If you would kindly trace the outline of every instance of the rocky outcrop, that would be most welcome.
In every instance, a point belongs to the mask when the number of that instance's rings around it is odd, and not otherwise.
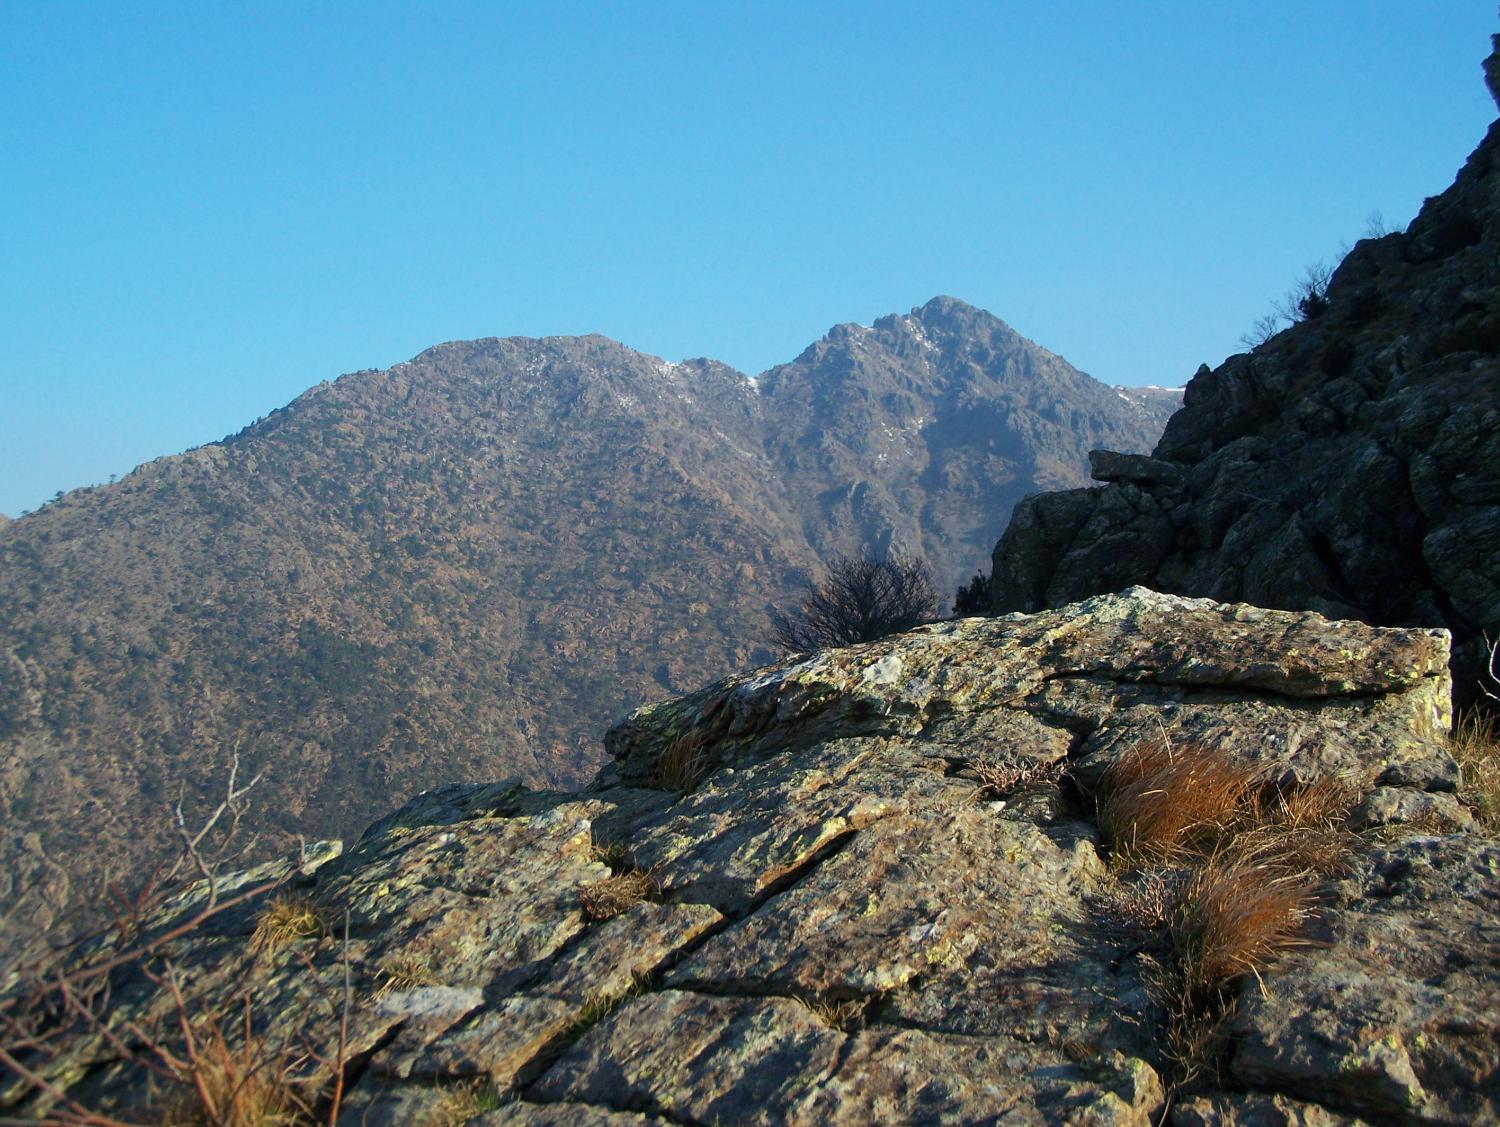
[[[1456,769],[1440,735],[1448,721],[1447,636],[1439,630],[1393,629],[1134,590],[1039,614],[943,623],[867,645],[789,660],[638,711],[608,735],[611,765],[582,793],[535,793],[514,782],[438,787],[376,824],[344,855],[312,851],[276,895],[306,897],[331,925],[274,951],[252,942],[265,897],[231,907],[168,951],[194,1014],[245,1015],[268,1045],[302,1045],[347,1064],[342,1123],[616,1124],[1159,1123],[1171,1078],[1151,978],[1150,941],[1119,922],[1122,881],[1085,796],[1101,769],[1143,742],[1212,747],[1283,782],[1337,778],[1366,793],[1366,822],[1385,822],[1331,890],[1315,939],[1241,987],[1223,1081],[1175,1101],[1173,1123],[1457,1123],[1500,1115],[1500,1083],[1493,1072],[1499,1017],[1500,845],[1454,826]],[[145,1096],[117,1049],[95,1037],[30,1066],[88,1107],[126,1107]],[[116,1023],[169,1038],[177,1005],[134,979],[115,980]],[[344,974],[352,986],[343,1056],[335,1048]],[[43,1108],[12,1076],[10,1112]],[[222,885],[222,899],[269,876],[265,869]],[[201,891],[176,905],[157,931],[201,905]]]
[[[1500,128],[1496,124],[1446,193],[1428,200],[1407,232],[1359,242],[1333,274],[1325,299],[1304,304],[1302,321],[1214,370],[1200,369],[1151,458],[1095,454],[1093,472],[1104,487],[1041,495],[1023,502],[994,550],[989,596],[993,611],[1036,610],[1137,583],[1175,592],[1363,619],[1372,623],[1443,626],[1454,632],[1458,690],[1472,696],[1483,665],[1483,637],[1500,634],[1500,169]]]

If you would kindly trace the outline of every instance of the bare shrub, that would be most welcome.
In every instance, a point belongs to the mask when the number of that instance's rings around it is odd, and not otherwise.
[[[1329,306],[1327,293],[1333,270],[1327,263],[1320,261],[1309,265],[1304,270],[1303,275],[1277,306],[1276,312],[1283,319],[1291,323],[1316,319],[1326,312]]]
[[[107,1061],[125,1073],[171,1123],[212,1124],[216,1127],[288,1127],[314,1123],[314,1105],[330,1125],[337,1119],[342,1097],[352,993],[346,919],[341,991],[325,985],[305,953],[299,955],[313,985],[330,1004],[337,1031],[334,1056],[316,1050],[311,1024],[283,1045],[253,1035],[249,999],[241,996],[242,1020],[225,1012],[235,1003],[185,995],[174,959],[175,947],[216,917],[282,889],[287,874],[252,883],[220,877],[254,781],[239,785],[237,756],[231,766],[224,798],[198,829],[188,829],[179,803],[173,814],[181,848],[176,861],[155,871],[133,891],[111,886],[112,917],[104,924],[75,936],[62,931],[40,935],[8,967],[0,968],[0,1075],[7,1075],[6,1111],[18,1110],[49,1123],[128,1127],[125,1121],[85,1104],[68,1086],[86,1061]],[[267,944],[308,933],[307,905],[285,894],[262,916]],[[117,1013],[114,999],[123,994],[133,998],[134,1020]],[[327,933],[319,913],[316,931]]]
[[[896,555],[880,558],[869,556],[836,556],[830,561],[823,581],[808,585],[792,611],[771,610],[771,642],[785,652],[796,653],[868,642],[909,629],[931,620],[937,613],[938,599],[927,563],[913,556]]]
[[[232,1043],[215,1021],[204,1021],[196,1032],[184,1023],[186,1054],[181,1064],[177,1099],[167,1106],[167,1122],[200,1127],[301,1127],[315,1123],[313,1109],[302,1093],[297,1074],[310,1062],[296,1050],[274,1049],[263,1040],[252,1035],[248,1000],[245,1004],[243,1033]]]

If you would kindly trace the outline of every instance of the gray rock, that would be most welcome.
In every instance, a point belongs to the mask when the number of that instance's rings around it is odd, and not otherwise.
[[[1500,1115],[1500,1079],[1494,1070],[1500,1017],[1500,843],[1466,834],[1447,837],[1419,837],[1373,851],[1362,863],[1360,877],[1343,889],[1342,902],[1327,913],[1327,947],[1297,955],[1264,980],[1264,989],[1246,989],[1235,1031],[1233,1074],[1251,1087],[1288,1091],[1350,1113],[1401,1122],[1494,1122]]]
[[[294,861],[224,878],[223,889],[246,890],[271,873],[349,923],[267,954],[250,944],[262,900],[226,912],[171,954],[191,1015],[249,1014],[253,1036],[317,1062],[356,1061],[341,1124],[419,1122],[457,1113],[490,1125],[1032,1123],[1156,1125],[1169,1103],[1147,945],[1107,909],[1122,893],[1081,788],[1124,751],[1144,741],[1209,744],[1286,781],[1340,777],[1373,793],[1364,815],[1394,837],[1403,821],[1452,810],[1453,763],[1435,732],[1448,720],[1447,638],[1440,630],[1390,629],[1135,589],[1040,614],[940,623],[872,644],[787,660],[639,710],[606,736],[615,763],[585,793],[533,793],[510,782],[436,788],[380,821],[350,851],[302,874]],[[1500,1011],[1494,958],[1500,845],[1472,834],[1398,839],[1372,848],[1330,891],[1318,946],[1290,957],[1241,999],[1228,1056],[1232,1076],[1255,1093],[1203,1092],[1198,1102],[1173,1102],[1178,1123],[1454,1122],[1494,1116],[1498,1089],[1489,1069]],[[100,1038],[81,1038],[40,1063],[47,1081],[97,1109],[130,1113],[145,1098],[137,1077]],[[114,984],[115,1018],[170,1040],[180,1017],[171,999],[129,965]],[[585,908],[599,883],[645,871],[640,900],[601,920]],[[49,1103],[15,1078],[0,1093],[4,1114],[45,1115]],[[661,761],[691,762],[698,781],[684,793],[661,786]],[[201,888],[169,904],[163,923],[181,922],[206,903]]]
[[[1500,127],[1494,127],[1448,191],[1429,200],[1407,232],[1362,242],[1349,254],[1328,285],[1328,309],[1211,370],[1200,368],[1151,457],[1091,453],[1098,489],[1034,495],[1020,504],[994,551],[989,594],[992,612],[1034,611],[1137,584],[1189,594],[1390,624],[1441,626],[1453,631],[1456,680],[1462,701],[1476,699],[1485,667],[1483,638],[1500,633],[1500,178],[1491,173],[1500,157]],[[1493,82],[1497,56],[1485,66]]]

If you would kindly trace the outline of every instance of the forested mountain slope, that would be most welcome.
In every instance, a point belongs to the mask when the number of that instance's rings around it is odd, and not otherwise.
[[[230,439],[144,465],[115,484],[77,491],[0,529],[0,807],[9,898],[35,874],[138,865],[158,850],[169,806],[185,791],[189,813],[213,801],[236,750],[246,773],[265,771],[251,818],[265,852],[296,836],[350,833],[393,803],[440,781],[518,775],[533,783],[574,783],[597,767],[602,727],[633,705],[769,659],[766,617],[831,550],[892,547],[926,552],[946,592],[974,568],[1014,502],[1031,489],[1081,482],[1090,446],[1150,447],[1167,412],[1095,383],[983,312],[944,298],[869,329],[841,325],[797,360],[753,381],[713,360],[669,364],[599,336],[444,343],[405,363],[323,384]]]

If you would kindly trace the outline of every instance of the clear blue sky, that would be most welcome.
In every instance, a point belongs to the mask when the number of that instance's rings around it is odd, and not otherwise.
[[[1425,196],[1443,190],[1496,113],[1479,71],[1497,20],[1495,0],[1363,3],[978,3],[91,4],[4,0],[0,21],[0,508],[13,516],[62,491],[232,432],[326,377],[394,363],[446,338],[600,332],[666,358],[713,355],[752,374],[793,356],[837,321],[867,321],[946,292],[986,308],[1106,382],[1175,384],[1239,348],[1238,338],[1309,263],[1361,234],[1372,211],[1403,227]]]

